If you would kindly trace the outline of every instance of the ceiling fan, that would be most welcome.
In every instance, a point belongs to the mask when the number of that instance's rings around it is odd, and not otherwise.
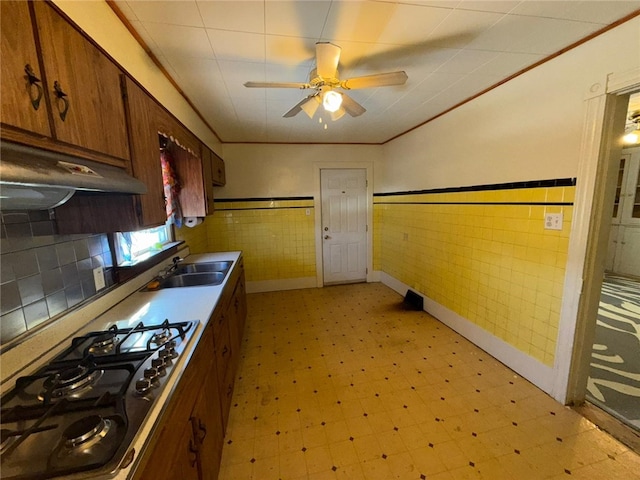
[[[342,80],[337,78],[337,69],[340,57],[341,47],[327,42],[317,42],[316,47],[316,67],[311,71],[308,83],[281,82],[245,82],[244,86],[250,88],[283,88],[314,89],[313,93],[301,101],[282,116],[290,118],[303,111],[312,119],[321,103],[334,121],[340,119],[346,112],[353,117],[361,115],[366,111],[364,107],[343,92],[336,91],[336,89],[349,90],[384,86],[403,85],[408,78],[405,72],[401,71],[363,76]]]

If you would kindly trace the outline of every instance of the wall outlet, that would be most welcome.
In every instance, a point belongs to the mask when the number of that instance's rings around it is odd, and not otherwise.
[[[104,267],[101,266],[94,268],[93,271],[94,280],[96,291],[98,291],[106,287],[104,276],[103,268]]]
[[[545,220],[544,229],[549,230],[562,230],[563,217],[563,213],[546,213],[545,216]]]

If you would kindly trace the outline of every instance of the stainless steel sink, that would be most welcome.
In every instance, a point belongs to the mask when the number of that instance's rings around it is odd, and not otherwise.
[[[177,267],[175,271],[176,275],[185,274],[195,273],[214,272],[221,272],[226,274],[229,270],[232,264],[232,261],[218,261],[216,262],[209,262],[197,263],[183,264]]]
[[[205,273],[187,273],[179,274],[177,273],[162,280],[157,288],[161,289],[166,288],[186,287],[197,286],[203,286],[220,285],[223,281],[226,275],[226,272],[207,272]]]

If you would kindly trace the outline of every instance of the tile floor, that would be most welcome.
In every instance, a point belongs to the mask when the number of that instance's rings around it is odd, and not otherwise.
[[[424,312],[404,311],[400,306],[403,297],[380,283],[248,295],[249,314],[220,470],[220,480],[428,479],[433,480],[472,479],[640,479],[640,457],[573,411],[561,405],[518,375]]]

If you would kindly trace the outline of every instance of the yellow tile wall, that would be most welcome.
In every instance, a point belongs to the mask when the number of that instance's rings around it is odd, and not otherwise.
[[[256,201],[224,202],[216,204],[216,209],[213,215],[207,217],[203,224],[192,229],[183,228],[179,230],[179,236],[186,241],[194,252],[242,250],[245,264],[246,276],[248,281],[274,280],[316,276],[315,241],[315,214],[313,200],[260,200]]]
[[[374,267],[387,273],[526,353],[548,365],[553,365],[558,327],[575,187],[554,187],[453,193],[437,193],[381,197],[374,198]],[[544,214],[563,212],[563,231],[544,230]],[[569,202],[571,206],[553,206],[552,202]],[[535,205],[517,203],[540,203]]]

